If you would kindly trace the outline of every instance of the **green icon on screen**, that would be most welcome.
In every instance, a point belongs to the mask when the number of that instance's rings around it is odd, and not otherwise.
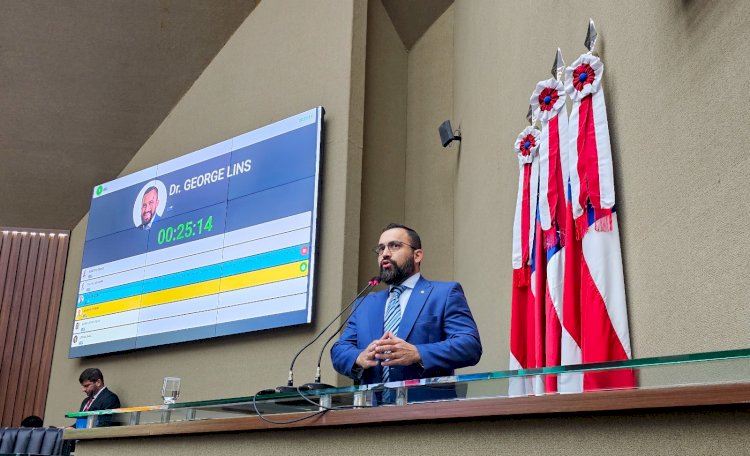
[[[99,185],[96,189],[96,195],[98,196],[102,194],[104,190],[102,185]]]
[[[307,262],[304,262],[300,264],[300,270],[301,272],[305,272],[307,270],[308,266]]]

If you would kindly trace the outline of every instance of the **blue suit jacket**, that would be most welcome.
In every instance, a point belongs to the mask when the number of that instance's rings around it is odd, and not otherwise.
[[[432,282],[421,276],[410,296],[396,335],[417,347],[422,359],[422,366],[418,365],[391,367],[390,380],[395,381],[453,375],[454,369],[474,365],[479,361],[482,351],[480,336],[460,284],[453,282]],[[357,375],[352,371],[357,357],[372,341],[381,338],[383,334],[385,304],[389,293],[387,289],[365,297],[351,317],[340,339],[331,347],[331,355],[334,368],[343,375],[357,379]],[[444,392],[430,388],[409,392],[409,400],[426,400],[455,396],[455,390]],[[361,378],[362,383],[382,383],[382,366],[375,366],[364,371]]]

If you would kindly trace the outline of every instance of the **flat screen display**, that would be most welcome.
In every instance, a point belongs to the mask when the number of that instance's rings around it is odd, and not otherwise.
[[[95,187],[92,194],[69,357],[73,358],[215,337],[312,322],[322,125],[324,110],[319,107]]]

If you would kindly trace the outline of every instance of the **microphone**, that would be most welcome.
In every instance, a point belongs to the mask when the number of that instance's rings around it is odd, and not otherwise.
[[[361,304],[364,299],[358,299],[362,293],[359,294],[352,303],[356,302],[356,304],[349,315],[333,334],[325,341],[319,353],[315,377],[314,382],[303,385],[302,388],[309,390],[333,388],[335,387],[329,384],[321,383],[321,363],[323,354],[327,346],[340,332],[348,323],[351,317]],[[371,288],[377,286],[380,282],[380,277],[375,277],[370,280],[367,288]],[[347,308],[352,305],[350,304]]]
[[[257,395],[262,395],[297,391],[297,388],[293,384],[293,370],[295,362],[301,353],[320,338],[337,320],[339,318],[368,290],[380,283],[380,277],[373,277],[368,283],[357,295],[351,303],[350,303],[338,314],[311,340],[306,344],[296,353],[291,362],[288,377],[287,385],[278,386],[274,389],[266,389],[258,392]],[[318,363],[318,368],[319,370],[320,363]]]

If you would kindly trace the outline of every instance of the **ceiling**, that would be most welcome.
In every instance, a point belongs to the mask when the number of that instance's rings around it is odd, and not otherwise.
[[[154,131],[260,0],[78,0],[63,2],[40,0],[4,0],[0,17],[0,194],[0,227],[72,229],[88,210],[93,185],[115,178]],[[408,50],[454,0],[382,0],[405,46]]]

